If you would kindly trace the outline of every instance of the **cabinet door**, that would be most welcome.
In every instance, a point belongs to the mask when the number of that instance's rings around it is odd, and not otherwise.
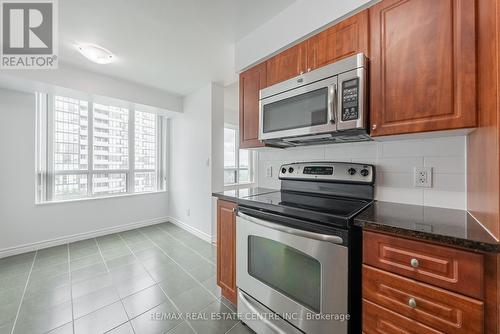
[[[362,52],[368,57],[369,55],[368,49],[369,45],[368,36],[368,10],[365,10],[325,30],[307,40],[307,71],[315,69],[349,56]]]
[[[222,295],[235,304],[236,304],[236,265],[235,261],[236,253],[236,230],[235,213],[236,203],[218,200],[217,205],[217,284],[221,287]]]
[[[281,82],[299,75],[305,71],[306,67],[306,61],[307,43],[303,42],[282,52],[268,60],[266,63],[267,69],[267,87],[280,82]]]
[[[239,94],[240,102],[240,113],[239,117],[240,127],[240,148],[255,148],[264,146],[264,144],[258,140],[259,126],[259,90],[265,87],[266,79],[266,64],[262,63],[240,74],[240,90]]]
[[[442,0],[438,1],[418,0],[385,0],[369,8],[370,34],[371,121],[371,134],[375,136],[475,127],[476,123],[476,95],[475,0]]]

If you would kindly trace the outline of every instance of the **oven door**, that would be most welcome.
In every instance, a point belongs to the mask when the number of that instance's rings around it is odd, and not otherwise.
[[[296,88],[261,99],[259,108],[259,140],[283,138],[333,132],[336,131],[337,75],[330,78]]]
[[[334,235],[326,235],[292,228],[250,216],[239,212],[237,218],[237,286],[239,290],[238,303],[239,311],[243,310],[252,313],[265,313],[266,308],[281,316],[282,319],[274,320],[264,316],[257,321],[245,321],[253,318],[247,314],[242,314],[242,320],[259,334],[264,333],[290,333],[289,329],[284,328],[282,318],[305,333],[347,333],[348,324],[346,318],[348,310],[348,250],[341,237]]]

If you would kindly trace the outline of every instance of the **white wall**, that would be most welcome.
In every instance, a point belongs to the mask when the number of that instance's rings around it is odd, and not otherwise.
[[[71,236],[77,239],[91,237],[94,231],[131,228],[128,224],[166,221],[168,213],[168,199],[167,192],[107,199],[97,199],[74,202],[35,205],[35,98],[33,94],[0,89],[0,258],[12,252],[18,252],[28,249],[21,246],[35,244],[34,247],[43,247],[49,245],[46,241],[54,241],[61,244]]]
[[[376,200],[461,209],[466,209],[466,136],[459,136],[430,139],[419,139],[327,145],[287,149],[286,150],[269,148],[259,150],[259,186],[278,189],[280,185],[277,175],[278,169],[281,164],[290,162],[323,160],[330,161],[348,161],[375,164],[377,169],[376,182]],[[415,188],[413,184],[413,168],[417,166],[424,166],[433,167],[433,187],[429,189]],[[273,170],[273,177],[268,178],[265,171],[270,165]]]
[[[223,137],[220,136],[223,128],[223,89],[212,83],[198,91],[185,97],[183,105],[183,113],[171,120],[170,157],[170,215],[173,221],[183,226],[207,240],[211,240],[213,233],[213,224],[212,191],[218,191],[222,189],[223,173]]]
[[[239,82],[237,81],[233,83],[224,87],[224,122],[235,126],[239,126]]]
[[[259,27],[255,30],[238,41],[235,46],[235,63],[236,71],[239,72],[278,51],[285,48],[294,43],[309,36],[335,21],[338,21],[348,14],[359,9],[361,7],[365,7],[379,0],[298,0],[267,22]]]

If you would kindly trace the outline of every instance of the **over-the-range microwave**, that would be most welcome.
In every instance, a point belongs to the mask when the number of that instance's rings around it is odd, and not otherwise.
[[[287,147],[303,145],[371,140],[368,133],[367,96],[367,60],[363,53],[359,53],[288,80],[260,90],[259,129],[259,139],[272,146]]]

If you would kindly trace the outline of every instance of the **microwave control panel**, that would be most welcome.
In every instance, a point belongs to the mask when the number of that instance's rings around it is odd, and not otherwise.
[[[341,117],[342,121],[346,121],[357,120],[359,117],[359,77],[354,79],[348,80],[343,82],[342,85],[341,98],[342,96]]]

